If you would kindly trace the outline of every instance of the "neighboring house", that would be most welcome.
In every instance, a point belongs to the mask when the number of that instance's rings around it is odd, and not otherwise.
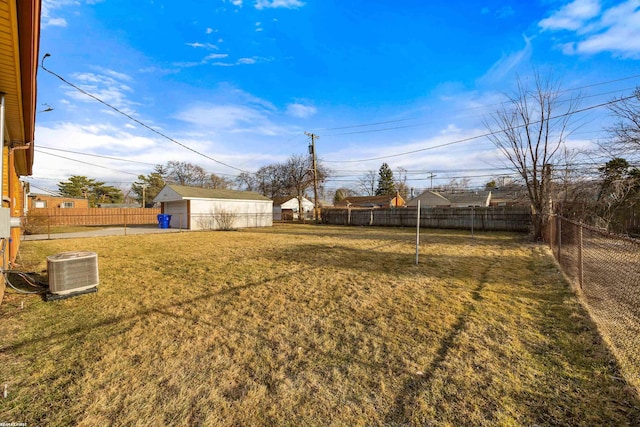
[[[361,196],[347,197],[334,204],[335,207],[367,208],[392,208],[405,206],[405,201],[397,192],[395,195],[377,196]]]
[[[438,193],[451,202],[450,207],[489,207],[492,196],[491,191],[486,191],[470,191],[448,192],[444,192]]]
[[[502,207],[521,206],[530,207],[530,203],[525,186],[510,185],[503,187],[492,189],[492,196],[490,204],[492,206]]]
[[[8,244],[2,264],[6,268],[14,264],[20,244],[21,238],[20,218],[25,214],[26,190],[19,177],[31,175],[34,157],[34,135],[36,111],[36,77],[38,68],[41,0],[0,0],[0,65],[0,109],[4,110],[0,117],[0,141],[2,145],[0,168],[0,188],[2,192],[0,215],[0,238]],[[5,289],[4,274],[0,280],[0,302]]]
[[[299,210],[299,201],[297,197],[288,196],[286,197],[278,197],[273,200],[273,220],[290,220],[299,218],[298,212]],[[303,214],[308,214],[309,212],[313,212],[314,206],[313,202],[303,197],[302,200],[302,206]]]
[[[154,202],[161,203],[161,210],[163,214],[171,215],[170,227],[194,230],[225,229],[255,227],[268,227],[273,225],[273,201],[255,192],[215,189],[209,189],[169,184],[164,187],[155,198]]]
[[[406,205],[408,207],[417,207],[418,200],[420,202],[421,208],[428,207],[451,207],[451,202],[443,196],[435,191],[427,190],[422,193],[416,197],[407,202]]]
[[[421,207],[488,207],[492,199],[492,195],[491,191],[471,191],[449,192],[440,192],[428,190],[406,203],[408,207],[417,207],[418,200],[420,200]]]
[[[141,203],[97,203],[96,206],[97,208],[110,209],[120,209],[124,208],[133,209],[140,209],[142,208],[140,204]]]
[[[29,201],[28,205],[28,209],[51,208],[89,208],[89,200],[82,198],[74,198],[57,196],[42,194],[33,194],[33,193],[28,196]]]

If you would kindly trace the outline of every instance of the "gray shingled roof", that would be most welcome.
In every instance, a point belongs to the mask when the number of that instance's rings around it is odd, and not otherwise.
[[[465,191],[463,192],[444,192],[438,193],[441,195],[450,201],[450,202],[458,204],[467,203],[473,204],[474,203],[478,203],[482,204],[485,203],[491,192],[489,191],[479,191],[475,192]]]
[[[257,193],[248,191],[243,191],[220,189],[211,189],[196,187],[176,185],[174,184],[169,184],[167,186],[184,198],[216,199],[252,200],[270,201],[271,199]]]

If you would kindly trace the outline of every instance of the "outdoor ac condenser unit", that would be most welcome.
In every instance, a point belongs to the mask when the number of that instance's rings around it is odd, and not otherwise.
[[[97,258],[97,254],[93,252],[82,251],[60,253],[47,257],[47,263],[49,282],[49,290],[51,294],[63,295],[86,290],[95,287],[99,284],[99,278]]]

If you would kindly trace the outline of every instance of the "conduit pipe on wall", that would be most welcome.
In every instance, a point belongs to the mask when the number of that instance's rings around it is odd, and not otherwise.
[[[2,192],[3,186],[3,182],[4,172],[3,168],[4,162],[3,163],[4,150],[5,128],[5,93],[0,92],[0,196],[3,196]]]

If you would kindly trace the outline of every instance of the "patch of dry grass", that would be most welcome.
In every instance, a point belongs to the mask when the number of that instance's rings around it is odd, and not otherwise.
[[[89,250],[98,252],[101,280],[99,293],[47,304],[38,298],[10,294],[0,309],[0,381],[9,385],[9,398],[0,400],[0,422],[26,422],[30,425],[329,425],[639,425],[640,404],[635,394],[621,379],[593,326],[543,247],[526,243],[520,236],[508,234],[482,234],[473,239],[460,232],[427,231],[422,240],[420,265],[414,266],[414,230],[290,225],[255,230],[126,236],[24,243],[21,262],[30,270],[44,269],[46,256],[67,250]]]

